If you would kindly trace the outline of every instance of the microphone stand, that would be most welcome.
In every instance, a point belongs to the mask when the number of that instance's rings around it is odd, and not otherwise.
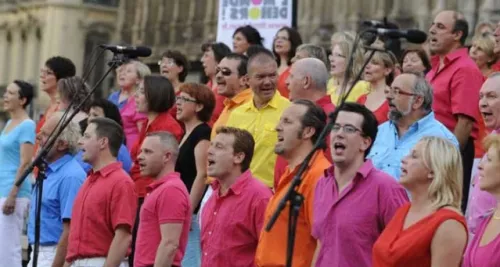
[[[16,181],[15,186],[20,187],[25,180],[36,166],[39,170],[35,185],[36,189],[35,218],[35,231],[34,236],[35,236],[33,253],[32,266],[37,267],[38,263],[38,256],[40,241],[41,212],[41,208],[43,191],[43,182],[46,178],[46,170],[48,165],[45,159],[47,155],[63,131],[76,115],[87,101],[95,92],[99,86],[109,74],[112,71],[117,68],[120,64],[124,62],[124,58],[119,58],[117,54],[115,54],[106,73],[101,78],[94,86],[84,99],[71,112],[71,113],[67,119],[62,118],[63,122],[58,122],[62,124],[54,130],[52,136],[48,140],[44,147],[41,148],[40,152],[22,174],[19,180]]]
[[[286,265],[288,267],[292,267],[292,263],[295,239],[297,223],[300,209],[302,204],[303,204],[304,198],[297,190],[302,181],[302,177],[310,165],[310,161],[316,152],[322,145],[326,136],[331,130],[338,114],[338,110],[342,107],[353,88],[360,79],[367,64],[368,64],[376,51],[381,51],[381,49],[369,47],[364,48],[371,51],[364,64],[346,94],[341,98],[341,102],[334,112],[329,114],[329,121],[320,134],[312,149],[305,158],[293,179],[284,197],[280,201],[275,211],[266,226],[265,230],[269,233],[276,221],[288,202],[290,202],[288,229]],[[352,56],[355,53],[351,53]]]

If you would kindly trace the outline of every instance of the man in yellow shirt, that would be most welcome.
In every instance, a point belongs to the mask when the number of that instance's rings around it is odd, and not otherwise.
[[[253,175],[270,187],[273,187],[274,173],[274,169],[276,158],[274,151],[274,147],[277,141],[277,133],[275,129],[284,110],[290,105],[289,101],[277,92],[276,87],[278,76],[277,71],[278,67],[275,59],[272,53],[268,50],[264,50],[253,55],[248,61],[247,67],[250,87],[253,92],[253,96],[252,100],[233,110],[227,122],[226,126],[235,127],[247,130],[251,133],[255,141],[254,157],[251,163],[250,169]]]
[[[232,111],[237,107],[251,100],[253,95],[251,90],[248,86],[247,64],[248,60],[246,56],[234,53],[232,53],[223,58],[218,65],[216,71],[216,76],[217,90],[218,94],[227,98],[224,101],[224,109],[215,123],[212,128],[211,139],[213,139],[216,133],[216,129],[221,126],[225,126]]]

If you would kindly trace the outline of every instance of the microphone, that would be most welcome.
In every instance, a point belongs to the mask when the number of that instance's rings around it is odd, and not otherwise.
[[[427,34],[424,32],[419,30],[413,29],[403,30],[395,29],[373,28],[374,29],[370,29],[367,31],[391,38],[397,39],[398,38],[404,38],[408,40],[409,42],[418,44],[423,43],[427,40]]]
[[[152,50],[148,47],[142,46],[126,46],[112,45],[102,44],[98,46],[112,52],[116,54],[125,54],[132,58],[139,57],[148,57],[152,54]]]
[[[374,20],[365,20],[361,23],[365,26],[368,26],[378,28],[384,27],[384,23],[380,21]]]

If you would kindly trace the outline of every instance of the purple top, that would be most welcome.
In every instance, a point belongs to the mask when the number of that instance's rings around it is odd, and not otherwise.
[[[498,267],[500,262],[500,235],[497,235],[494,239],[484,246],[480,246],[480,241],[485,231],[485,229],[491,219],[493,215],[492,214],[488,216],[485,216],[480,220],[478,225],[476,234],[471,242],[468,247],[464,256],[463,267]]]
[[[476,233],[478,224],[482,217],[494,208],[496,207],[497,202],[495,197],[489,193],[481,190],[479,186],[480,176],[476,173],[472,180],[472,188],[466,214],[467,223],[470,234],[473,235]],[[496,134],[498,131],[494,131],[490,134]],[[482,159],[482,160],[486,158],[486,153]]]
[[[134,97],[130,97],[126,100],[118,103],[119,99],[120,91],[111,94],[107,99],[112,102],[119,107],[120,113],[122,118],[123,128],[126,138],[126,144],[129,151],[131,150],[135,143],[139,135],[139,130],[137,126],[137,122],[141,121],[146,122],[147,118],[146,114],[139,113],[136,109],[136,105]]]
[[[372,265],[372,249],[373,245],[398,208],[408,202],[408,196],[403,187],[392,177],[374,167],[371,160],[366,160],[359,170],[349,186],[339,194],[332,166],[325,171],[325,176],[320,179],[317,184],[314,197],[313,226],[312,233],[313,237],[319,240],[321,245],[316,264],[317,267],[363,267]]]

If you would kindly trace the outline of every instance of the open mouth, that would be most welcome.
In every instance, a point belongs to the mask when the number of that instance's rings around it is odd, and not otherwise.
[[[485,120],[490,118],[494,115],[492,113],[486,112],[481,112],[482,115]]]
[[[208,159],[208,165],[209,167],[214,165],[215,163],[215,161],[211,159]]]
[[[344,151],[346,147],[345,146],[344,144],[339,142],[335,142],[333,146],[334,150],[336,153],[340,153]]]
[[[401,175],[406,175],[407,174],[407,170],[403,167],[401,167]]]

